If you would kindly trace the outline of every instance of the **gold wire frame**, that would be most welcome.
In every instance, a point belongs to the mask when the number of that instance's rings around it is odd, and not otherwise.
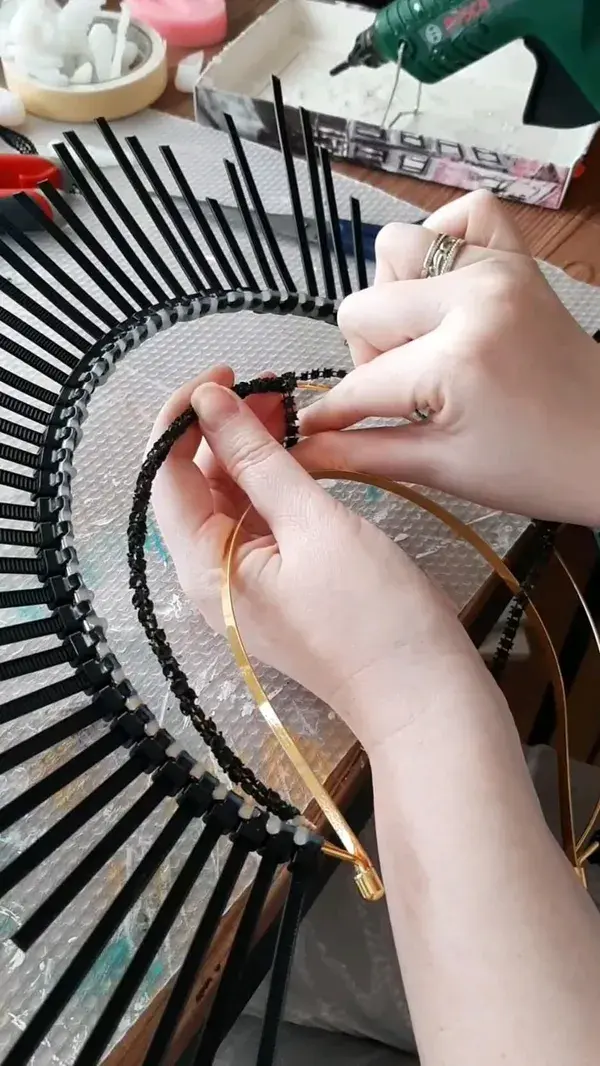
[[[582,883],[586,885],[584,864],[599,847],[588,843],[600,814],[600,797],[581,836],[576,840],[573,813],[570,765],[567,698],[557,653],[541,616],[515,576],[503,560],[477,532],[434,500],[410,486],[382,477],[375,477],[352,471],[321,470],[311,474],[315,480],[346,481],[375,487],[411,503],[436,517],[460,539],[470,544],[507,586],[513,595],[524,594],[526,600],[525,613],[540,642],[548,667],[557,709],[557,750],[559,807],[563,848]],[[283,724],[263,688],[249,660],[236,618],[233,594],[236,549],[245,519],[252,508],[248,508],[234,528],[226,548],[222,573],[221,602],[227,637],[237,665],[261,715],[271,729],[313,798],[318,804],[340,840],[342,849],[325,842],[323,852],[330,856],[353,864],[355,882],[362,897],[369,901],[378,901],[384,894],[384,887],[372,862],[337,806],[300,751],[296,742]],[[555,553],[583,607],[597,647],[600,654],[600,636],[580,589],[559,553]]]

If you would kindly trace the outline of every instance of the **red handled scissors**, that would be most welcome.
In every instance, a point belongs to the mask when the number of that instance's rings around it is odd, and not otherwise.
[[[2,219],[6,219],[22,231],[35,231],[41,228],[34,218],[25,210],[15,198],[16,193],[26,193],[43,211],[48,218],[54,220],[55,213],[49,201],[39,188],[40,184],[46,181],[58,190],[69,191],[72,186],[69,178],[60,165],[39,155],[10,154],[0,154],[0,229],[2,224]]]

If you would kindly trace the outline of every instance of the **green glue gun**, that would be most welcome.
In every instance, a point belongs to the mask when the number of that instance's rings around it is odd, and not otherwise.
[[[537,70],[523,116],[524,124],[563,129],[580,127],[600,121],[600,0],[394,0],[379,11],[372,25],[358,37],[346,60],[331,71],[334,76],[356,66],[376,67],[392,61],[423,83],[436,83],[516,40],[522,39],[537,60]]]

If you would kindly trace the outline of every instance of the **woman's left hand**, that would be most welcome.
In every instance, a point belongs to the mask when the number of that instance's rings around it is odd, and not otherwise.
[[[385,742],[418,714],[419,708],[436,701],[452,670],[473,682],[473,670],[478,671],[485,686],[492,684],[449,602],[385,534],[331,497],[278,442],[284,431],[282,402],[278,395],[255,396],[244,404],[230,389],[234,375],[222,367],[182,388],[163,410],[152,433],[155,440],[191,402],[200,420],[173,447],[156,479],[153,498],[156,515],[184,591],[215,630],[223,631],[220,577],[229,536],[251,501],[257,512],[246,524],[236,555],[234,583],[236,613],[249,652],[297,680],[330,705],[345,719],[369,752]]]

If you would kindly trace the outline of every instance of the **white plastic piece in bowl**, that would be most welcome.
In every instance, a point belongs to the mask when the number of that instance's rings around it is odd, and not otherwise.
[[[87,40],[90,28],[101,13],[104,5],[104,0],[67,0],[65,6],[60,9],[56,17],[57,32],[61,43],[61,50],[63,57],[72,56],[80,60],[88,54],[88,44]]]
[[[97,80],[103,82],[110,81],[115,38],[108,24],[99,22],[92,26],[88,36],[88,44],[95,68]]]
[[[91,62],[88,61],[82,64],[76,69],[71,77],[71,84],[79,85],[90,84],[93,77],[93,68]]]
[[[111,65],[111,77],[116,78],[121,76],[123,68],[123,61],[127,36],[131,19],[129,11],[125,3],[121,8],[120,17],[116,32],[114,48],[114,52]]]
[[[69,79],[67,75],[63,74],[57,67],[48,66],[40,69],[32,76],[42,84],[58,88],[66,87],[69,83]]]
[[[139,54],[139,49],[134,41],[128,40],[125,45],[121,70],[121,74],[123,75],[129,72],[137,59]]]

